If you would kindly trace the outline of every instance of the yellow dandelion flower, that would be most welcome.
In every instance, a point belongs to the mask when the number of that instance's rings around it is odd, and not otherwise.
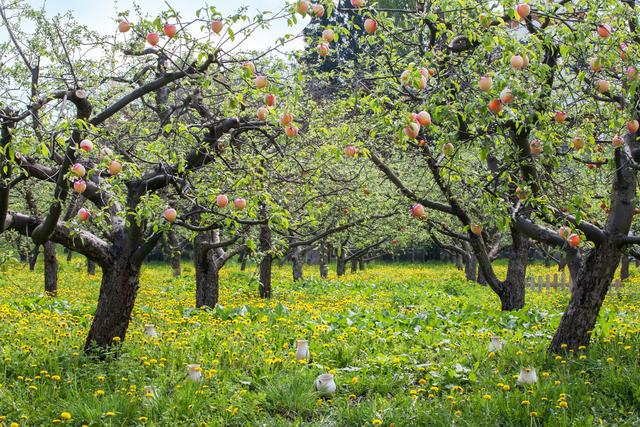
[[[372,425],[377,426],[382,425],[382,421],[381,420],[376,418],[377,419],[372,420]]]
[[[492,396],[488,394],[484,394],[482,397],[482,399],[486,400],[488,400],[486,401],[491,400]]]
[[[72,417],[71,413],[67,412],[63,412],[60,414],[60,418],[64,420],[70,420]]]

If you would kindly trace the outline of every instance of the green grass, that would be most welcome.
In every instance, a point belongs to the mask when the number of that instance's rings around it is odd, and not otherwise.
[[[601,314],[591,348],[578,354],[568,353],[557,359],[544,351],[568,299],[567,292],[527,293],[527,306],[519,312],[500,313],[498,300],[487,288],[465,282],[462,273],[447,265],[375,265],[363,272],[323,281],[316,278],[291,284],[289,265],[274,269],[275,295],[271,302],[257,299],[255,269],[244,273],[232,264],[222,273],[220,307],[210,311],[194,310],[194,268],[185,264],[183,277],[173,279],[167,266],[151,265],[144,269],[140,293],[128,335],[119,350],[119,358],[102,363],[85,357],[81,351],[97,298],[100,277],[86,276],[80,259],[69,264],[61,261],[60,294],[55,300],[42,295],[41,272],[31,273],[20,265],[8,266],[0,277],[0,424],[39,425],[183,425],[282,425],[347,426],[360,425],[431,426],[640,425],[640,291],[635,273],[623,289],[610,292]],[[314,377],[325,372],[335,373],[338,390],[333,399],[322,399],[313,390]],[[309,364],[297,364],[292,356],[297,338],[309,339],[312,355]],[[517,386],[515,377],[522,366],[535,366],[540,380],[535,386]],[[201,363],[205,378],[200,384],[186,381],[186,364]],[[491,335],[500,335],[508,342],[502,353],[488,354],[488,342]],[[145,339],[143,324],[155,323],[161,336],[157,342]],[[145,399],[142,390],[147,384],[155,387],[156,399]],[[535,264],[531,274],[555,273]],[[317,267],[307,267],[305,273],[317,276]],[[61,421],[61,412],[69,412],[73,418]],[[496,268],[504,275],[503,263]]]

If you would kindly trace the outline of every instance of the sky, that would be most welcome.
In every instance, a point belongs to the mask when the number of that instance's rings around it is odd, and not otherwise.
[[[117,25],[115,19],[119,11],[128,10],[133,11],[134,0],[28,0],[31,5],[38,8],[44,6],[46,13],[51,16],[71,10],[77,20],[85,24],[94,30],[104,34],[113,34]],[[179,11],[185,20],[195,17],[195,10],[208,5],[213,6],[225,16],[231,14],[243,6],[249,6],[249,14],[253,15],[257,11],[265,11],[278,12],[289,0],[168,0],[167,2],[175,9]],[[275,39],[286,34],[298,34],[311,18],[298,19],[298,24],[294,27],[288,27],[285,20],[280,20],[272,25],[269,31],[256,32],[243,46],[243,50],[255,49],[260,50],[272,46]],[[168,8],[164,0],[135,0],[138,5],[152,16]],[[303,49],[303,41],[299,39],[286,45],[288,49]]]

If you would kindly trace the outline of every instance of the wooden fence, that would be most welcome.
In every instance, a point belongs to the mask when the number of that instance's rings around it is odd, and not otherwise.
[[[567,289],[571,291],[573,287],[570,276],[568,277],[564,272],[560,274],[553,274],[553,280],[551,275],[547,274],[543,279],[543,276],[538,276],[537,281],[534,277],[529,278],[526,285],[528,289],[541,293],[543,289],[547,291],[553,290],[558,291],[563,291]],[[620,288],[624,286],[623,282],[617,278],[611,285],[612,288]]]

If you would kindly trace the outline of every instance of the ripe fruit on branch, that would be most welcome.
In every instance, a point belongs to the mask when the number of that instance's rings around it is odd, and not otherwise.
[[[88,152],[92,150],[93,148],[93,143],[91,140],[87,139],[83,139],[80,143],[79,146],[83,151]]]
[[[166,36],[170,38],[173,38],[177,32],[177,28],[175,25],[171,24],[165,24],[163,27],[163,31]]]
[[[443,154],[449,157],[453,156],[455,152],[455,148],[453,144],[451,143],[445,143],[442,148]]]
[[[518,70],[522,69],[525,65],[525,59],[520,55],[513,55],[510,60],[510,63],[513,68]]]
[[[329,43],[333,42],[335,38],[335,34],[333,30],[331,29],[325,29],[322,33],[322,38],[325,42]]]
[[[260,107],[257,111],[257,116],[259,120],[265,120],[266,117],[268,113],[268,109],[264,107]]]
[[[172,223],[176,220],[177,216],[177,212],[176,210],[172,208],[168,208],[167,210],[166,208],[163,214],[164,218],[170,223]]]
[[[264,95],[264,101],[266,105],[271,107],[275,105],[276,101],[276,95],[272,93],[270,93]]]
[[[492,99],[488,104],[488,106],[489,110],[495,114],[497,114],[503,109],[503,105],[499,99]]]
[[[293,115],[290,113],[285,113],[281,115],[280,120],[281,124],[287,126],[285,125],[289,125],[293,120]]]
[[[500,99],[503,104],[507,104],[513,101],[514,97],[514,96],[510,88],[507,87],[502,90],[500,94]]]
[[[238,198],[234,200],[234,205],[235,209],[240,210],[244,210],[246,206],[246,200],[243,198]]]
[[[351,5],[356,8],[360,8],[360,7],[364,6],[365,1],[363,0],[351,0]]]
[[[617,148],[622,146],[624,143],[624,139],[619,135],[615,135],[612,140],[612,143],[613,147]]]
[[[411,214],[416,218],[421,219],[425,219],[426,217],[426,212],[424,208],[424,206],[419,203],[416,203],[411,209]]]
[[[80,221],[83,222],[87,221],[90,217],[91,216],[90,212],[86,209],[85,208],[81,208],[78,210],[78,214],[77,214]]]
[[[531,10],[529,5],[525,3],[521,3],[516,6],[516,12],[518,16],[521,20],[529,16]]]
[[[216,205],[220,208],[225,208],[228,204],[229,201],[227,196],[225,194],[221,194],[217,196],[216,201]]]
[[[355,157],[357,153],[357,149],[356,147],[352,145],[348,145],[344,150],[345,155],[346,155],[349,157]]]
[[[601,79],[597,81],[598,91],[601,93],[605,93],[609,92],[610,88],[610,82],[606,80],[602,79]]]
[[[299,133],[299,128],[296,126],[286,126],[285,129],[285,134],[289,137],[294,137],[298,135]]]
[[[530,149],[532,154],[536,155],[540,154],[543,150],[543,146],[542,142],[538,139],[535,139],[530,142]]]
[[[558,231],[559,236],[564,239],[566,239],[571,233],[571,228],[565,226],[561,226]]]
[[[492,82],[492,77],[485,75],[480,78],[478,82],[478,85],[481,90],[485,92],[489,91],[491,89],[493,81]]]
[[[563,111],[557,111],[554,118],[557,123],[562,123],[566,120],[567,116],[567,114]]]
[[[220,34],[223,28],[223,22],[219,19],[212,21],[211,26],[212,31],[217,34]]]
[[[309,7],[309,3],[305,0],[299,0],[297,6],[297,11],[303,16],[305,16],[308,11]]]
[[[108,170],[109,174],[113,176],[117,175],[122,171],[122,167],[121,163],[115,160],[112,160],[108,166]]]
[[[74,190],[78,193],[81,194],[85,191],[87,186],[85,181],[81,179],[79,179],[74,181],[73,186]]]
[[[367,19],[366,19],[364,23],[364,27],[365,31],[369,34],[374,34],[377,29],[377,21],[373,19],[369,18]]]
[[[589,62],[590,67],[593,72],[597,72],[601,71],[602,67],[602,64],[599,58],[598,57],[594,57],[590,59]]]
[[[318,4],[314,4],[312,7],[313,12],[316,17],[323,17],[325,13],[325,9],[323,5]]]
[[[427,144],[426,140],[423,139],[419,141],[418,144],[419,147],[425,147]]]
[[[123,19],[119,24],[118,27],[119,32],[124,33],[129,31],[131,27],[130,23],[126,20]]]
[[[422,126],[429,126],[431,123],[431,118],[430,114],[426,111],[421,111],[416,115],[416,119],[418,123]]]
[[[85,168],[82,164],[76,163],[72,166],[71,171],[76,177],[84,177],[86,173],[86,169]]]
[[[268,82],[266,76],[260,75],[259,75],[255,77],[255,85],[257,89],[261,89],[266,87]]]
[[[584,140],[580,136],[576,136],[572,139],[572,143],[575,149],[579,150],[583,148],[584,146]]]
[[[629,66],[626,71],[627,80],[634,81],[638,78],[638,70],[636,67],[630,66]]]
[[[420,129],[420,124],[416,122],[410,122],[408,126],[404,128],[404,130],[407,136],[411,138],[415,138],[418,136]]]
[[[607,38],[611,36],[612,32],[612,30],[610,26],[606,24],[599,24],[597,27],[597,32],[600,38]]]
[[[579,246],[581,242],[581,241],[580,237],[576,234],[571,234],[568,238],[568,243],[571,248],[575,248]]]
[[[147,42],[152,46],[156,46],[159,42],[159,35],[155,33],[149,33],[146,38]]]
[[[640,122],[639,124],[638,120],[632,120],[628,122],[627,123],[627,129],[630,133],[634,133],[637,132],[640,127]]]
[[[482,235],[482,231],[483,229],[481,225],[476,224],[472,223],[471,225],[470,223],[470,229],[473,234],[480,236]]]
[[[255,64],[251,61],[245,61],[243,64],[243,68],[245,68],[251,75],[255,74],[256,68],[255,69]]]
[[[318,52],[318,53],[321,57],[325,57],[329,55],[329,46],[325,43],[320,43],[317,48]]]

